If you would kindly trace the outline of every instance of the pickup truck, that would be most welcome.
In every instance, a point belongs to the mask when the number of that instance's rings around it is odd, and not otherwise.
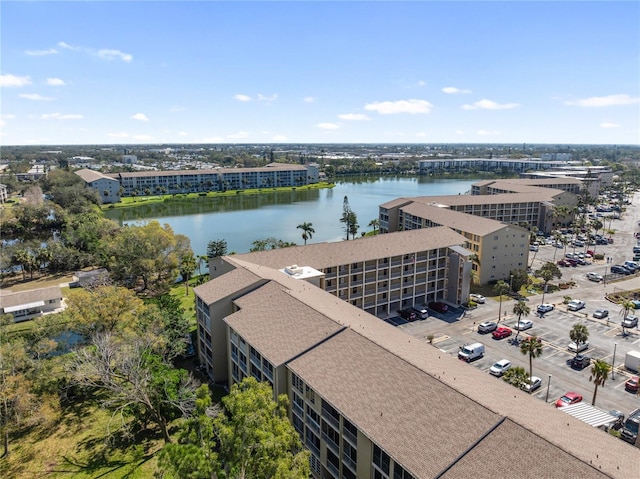
[[[628,417],[624,423],[623,427],[621,431],[621,438],[625,441],[633,445],[637,441],[638,432],[640,424],[640,407],[630,413]]]

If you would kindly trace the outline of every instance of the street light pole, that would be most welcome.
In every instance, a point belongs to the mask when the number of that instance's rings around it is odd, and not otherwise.
[[[615,379],[614,373],[615,369],[615,359],[616,353],[617,343],[618,342],[614,343],[614,351],[613,355],[612,364],[611,378],[614,379]]]
[[[513,291],[513,274],[511,274],[510,277],[510,289],[512,293]]]
[[[548,383],[546,395],[545,402],[548,402],[549,392],[550,384],[552,376],[552,374],[548,374]]]

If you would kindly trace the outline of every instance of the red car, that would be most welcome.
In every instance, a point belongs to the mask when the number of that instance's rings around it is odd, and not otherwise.
[[[625,382],[625,390],[633,393],[637,393],[639,388],[640,378],[640,377],[636,376],[634,376]]]
[[[556,401],[555,406],[558,407],[563,407],[569,405],[578,403],[583,400],[583,396],[577,393],[573,392],[567,392],[560,398]]]
[[[557,262],[557,264],[560,266],[567,267],[571,266],[571,262],[570,264],[567,260],[562,259]]]
[[[445,303],[441,302],[429,302],[428,306],[429,308],[441,313],[447,312],[448,308],[448,307]]]
[[[492,334],[493,338],[496,339],[502,339],[507,337],[511,335],[512,334],[512,330],[508,328],[504,327],[498,327]]]

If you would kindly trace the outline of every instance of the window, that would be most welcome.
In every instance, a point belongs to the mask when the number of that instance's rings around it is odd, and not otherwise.
[[[394,464],[394,470],[393,479],[414,479],[412,475],[405,471],[402,467],[397,464]]]
[[[311,403],[315,403],[315,392],[307,385],[305,385],[305,396]]]
[[[388,476],[389,474],[390,463],[390,459],[389,455],[385,452],[378,446],[374,445],[373,463],[381,471]]]
[[[304,393],[304,383],[296,374],[292,374],[292,386],[299,391],[299,392]]]

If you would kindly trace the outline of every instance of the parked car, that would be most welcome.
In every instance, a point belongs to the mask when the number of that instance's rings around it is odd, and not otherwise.
[[[640,264],[634,261],[625,261],[623,264],[623,266],[630,270],[633,274],[634,273],[639,269],[640,269]]]
[[[636,316],[629,315],[623,319],[622,324],[621,322],[622,327],[626,328],[630,328],[637,327],[638,323],[638,317]]]
[[[585,302],[581,300],[575,299],[570,301],[567,305],[567,310],[573,311],[577,311],[585,307]]]
[[[407,320],[408,321],[413,321],[417,319],[418,318],[417,314],[409,309],[405,309],[403,310],[398,310],[398,315],[402,318]]]
[[[479,304],[484,304],[486,300],[486,298],[482,295],[474,293],[472,293],[469,295],[469,299]]]
[[[496,339],[502,339],[507,337],[511,335],[512,334],[512,330],[506,327],[498,327],[492,334],[493,338]]]
[[[577,393],[573,392],[567,392],[560,398],[556,401],[555,406],[558,407],[563,407],[569,405],[578,403],[583,400],[583,396]]]
[[[625,383],[625,390],[633,393],[637,393],[639,388],[640,381],[640,377],[639,376],[635,376],[628,379]]]
[[[531,376],[523,386],[522,389],[530,393],[536,390],[541,386],[542,382],[541,378],[535,376]]]
[[[640,309],[640,301],[638,300],[630,300],[630,301],[633,305],[634,309]]]
[[[467,362],[471,362],[472,361],[483,357],[485,352],[485,348],[482,343],[476,342],[477,343],[467,344],[461,346],[458,352],[458,358]]]
[[[493,322],[483,322],[478,325],[478,327],[477,331],[480,333],[489,333],[495,331],[497,327],[497,323]]]
[[[427,319],[428,317],[428,311],[426,308],[422,307],[413,307],[409,309],[416,314],[418,319]]]
[[[533,327],[533,323],[531,320],[525,319],[521,319],[521,320],[517,322],[514,326],[515,329],[520,330],[520,331],[529,329]]]
[[[558,261],[557,260],[557,264],[560,266],[565,267],[570,267],[571,265],[571,263],[566,259],[562,259]]]
[[[612,273],[629,275],[632,272],[622,265],[612,265],[610,269]]]
[[[599,282],[603,281],[603,276],[594,272],[590,272],[586,274],[587,279],[591,280],[589,281]]]
[[[601,319],[608,317],[609,313],[607,309],[605,309],[599,308],[594,311],[593,316],[594,318]]]
[[[578,353],[586,350],[589,349],[589,343],[590,342],[587,341],[577,344],[574,342],[569,343],[568,348],[570,352]]]
[[[429,302],[428,307],[433,310],[438,312],[443,313],[448,311],[448,307],[444,302],[440,302],[432,301],[433,302]]]
[[[511,365],[511,361],[505,359],[501,359],[492,366],[489,371],[492,375],[499,377],[503,375],[506,371],[510,369]]]
[[[589,356],[579,354],[572,358],[571,362],[571,366],[572,368],[581,370],[590,365],[591,359]]]
[[[531,244],[533,245],[530,245],[529,250],[535,252],[537,252],[539,250],[539,246],[535,245]]]
[[[553,304],[545,303],[540,305],[539,305],[537,309],[537,312],[543,314],[552,311],[554,308]]]

